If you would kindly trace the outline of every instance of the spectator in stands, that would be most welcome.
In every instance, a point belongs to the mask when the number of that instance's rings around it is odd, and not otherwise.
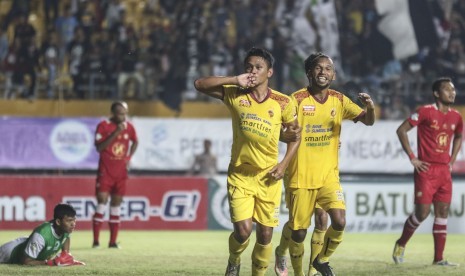
[[[57,77],[60,63],[59,60],[59,51],[58,40],[56,32],[50,32],[46,34],[46,35],[41,48],[41,54],[43,58],[43,64],[47,71],[47,80],[46,91],[48,99],[52,99],[55,97],[54,93],[55,81]]]
[[[55,22],[59,14],[58,12],[59,10],[59,1],[57,0],[43,0],[43,6],[44,10],[45,20],[46,29],[50,29],[51,22]],[[52,15],[49,14],[52,13]]]
[[[106,23],[106,28],[109,29],[113,29],[115,25],[116,24],[122,22],[122,15],[124,11],[125,7],[124,6],[120,1],[121,0],[110,0],[106,9],[105,19]]]
[[[21,44],[25,46],[28,46],[35,43],[34,38],[35,40],[36,31],[34,27],[28,22],[28,17],[29,17],[27,13],[24,13],[19,16],[18,21],[19,22],[15,25],[14,32],[14,38],[18,38],[21,40]]]
[[[76,96],[80,99],[84,99],[84,91],[81,87],[82,83],[82,65],[84,54],[88,48],[88,43],[85,39],[84,33],[82,28],[77,27],[74,32],[74,36],[72,40],[67,47],[68,65],[68,69],[73,81],[73,91]]]
[[[60,61],[62,61],[66,51],[68,45],[73,39],[75,35],[75,29],[79,26],[79,22],[71,12],[71,5],[65,5],[63,9],[64,14],[58,17],[55,22],[55,28],[57,32],[58,36],[58,42],[60,50]]]
[[[18,74],[14,74],[17,70],[17,63],[19,50],[21,46],[21,42],[19,38],[15,38],[13,42],[8,49],[7,55],[3,61],[3,68],[5,75],[5,82],[4,99],[9,99],[15,97],[14,90],[19,90],[19,94],[22,95],[24,92],[24,83],[23,79],[18,77]],[[15,78],[12,77],[15,76]]]
[[[1,69],[1,64],[4,60],[7,55],[9,46],[9,44],[7,32],[0,28],[0,67]]]
[[[118,53],[120,64],[119,62],[118,89],[118,98],[123,99],[127,90],[128,80],[137,81],[137,99],[143,99],[146,97],[143,94],[145,82],[145,79],[141,71],[141,67],[142,63],[139,62],[139,52],[138,41],[136,36],[134,30],[130,29],[128,33],[128,38],[119,44],[119,55]]]
[[[24,40],[18,39],[22,41],[17,54],[17,58],[15,68],[13,75],[13,79],[17,84],[24,82],[25,76],[29,76],[29,86],[26,93],[23,93],[22,97],[32,100],[36,97],[35,93],[37,72],[40,72],[41,68],[39,62],[40,53],[38,48],[36,47],[34,43],[26,44],[28,40]]]
[[[389,100],[393,102],[389,102],[383,110],[382,117],[387,120],[398,120],[405,119],[410,113],[410,108],[405,103],[404,99],[399,95],[394,95]]]

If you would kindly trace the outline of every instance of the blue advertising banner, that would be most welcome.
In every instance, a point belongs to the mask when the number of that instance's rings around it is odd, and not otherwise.
[[[2,117],[0,121],[0,168],[22,169],[26,168],[31,169],[96,169],[98,162],[98,154],[95,149],[94,144],[94,131],[101,118],[18,118]]]

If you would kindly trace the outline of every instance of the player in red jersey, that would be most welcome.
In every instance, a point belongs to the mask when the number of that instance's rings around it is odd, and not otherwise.
[[[126,103],[121,101],[116,101],[111,106],[112,117],[99,123],[96,130],[95,137],[95,145],[97,150],[100,154],[97,179],[96,188],[96,195],[98,204],[93,219],[93,237],[94,235],[93,247],[99,247],[99,235],[108,200],[111,196],[110,207],[110,216],[109,220],[110,236],[109,248],[119,248],[116,242],[120,223],[120,206],[126,191],[126,184],[128,176],[127,170],[130,159],[136,150],[138,143],[137,135],[133,126],[126,118],[128,111],[128,107]]]
[[[396,241],[393,253],[393,259],[396,264],[402,263],[406,244],[420,224],[427,218],[430,213],[431,203],[434,207],[434,223],[433,227],[434,249],[435,250],[433,264],[445,266],[457,266],[443,258],[447,232],[447,220],[452,194],[452,186],[451,169],[461,147],[462,141],[463,120],[459,112],[449,107],[454,103],[456,94],[455,87],[450,78],[439,78],[433,83],[432,87],[435,104],[426,105],[421,107],[397,128],[397,134],[404,150],[408,155],[414,168],[415,198],[414,197],[415,210],[406,220],[401,237]],[[411,148],[407,134],[413,127],[417,127],[418,157],[416,157]]]

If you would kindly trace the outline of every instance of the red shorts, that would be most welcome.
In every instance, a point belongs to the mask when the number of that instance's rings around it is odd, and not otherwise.
[[[430,204],[434,202],[438,202],[451,203],[452,193],[452,182],[451,173],[449,165],[430,164],[428,171],[419,173],[415,170],[414,175],[415,188],[414,203],[417,204]]]
[[[106,192],[112,195],[117,195],[124,196],[126,192],[126,189],[127,177],[121,178],[114,178],[107,174],[103,174],[99,173],[97,179],[96,187],[96,191],[97,193],[102,192]]]

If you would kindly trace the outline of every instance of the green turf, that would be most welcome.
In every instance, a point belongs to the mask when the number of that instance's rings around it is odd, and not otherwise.
[[[119,238],[122,249],[109,249],[103,246],[99,249],[91,249],[91,231],[77,231],[72,235],[71,248],[71,253],[79,260],[86,262],[87,266],[59,267],[28,267],[16,265],[0,265],[0,275],[125,275],[223,275],[227,261],[228,253],[227,247],[228,231],[122,231]],[[448,235],[445,256],[451,261],[461,263],[460,267],[456,268],[446,267],[435,267],[431,265],[433,253],[433,242],[431,234],[415,234],[406,250],[406,263],[399,265],[394,265],[391,259],[393,244],[398,234],[346,234],[343,242],[331,259],[331,263],[337,275],[465,275],[465,235]],[[243,275],[251,275],[250,266],[250,255],[253,247],[252,243],[243,254],[241,271]],[[0,231],[0,243],[4,243],[18,236],[27,235],[29,231]],[[306,242],[306,255],[304,266],[308,265],[309,236]],[[273,270],[274,260],[271,260],[267,275],[274,275]],[[273,241],[275,247],[278,244],[280,233],[275,233]],[[108,239],[108,234],[106,230],[102,235],[103,245]]]

